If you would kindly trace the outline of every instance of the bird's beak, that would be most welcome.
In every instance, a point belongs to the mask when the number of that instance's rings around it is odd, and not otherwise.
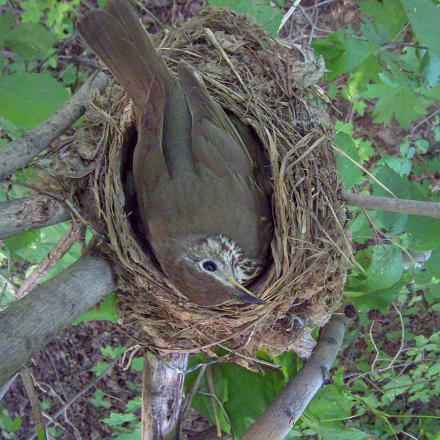
[[[254,295],[247,289],[239,283],[237,282],[233,276],[228,274],[228,278],[234,286],[238,287],[237,291],[236,298],[242,301],[259,305],[266,304],[266,301],[263,300],[259,298]]]

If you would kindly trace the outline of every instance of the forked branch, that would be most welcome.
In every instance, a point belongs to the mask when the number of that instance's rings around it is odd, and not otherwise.
[[[109,76],[102,71],[88,81],[56,112],[45,121],[35,128],[30,130],[21,138],[11,142],[5,146],[0,151],[0,181],[4,180],[17,170],[27,165],[34,157],[45,149],[69,127],[84,113],[87,100],[87,94],[94,89],[101,90],[107,83]]]

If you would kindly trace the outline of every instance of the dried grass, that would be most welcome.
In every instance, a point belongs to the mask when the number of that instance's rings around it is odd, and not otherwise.
[[[268,302],[264,305],[229,304],[211,308],[204,308],[191,303],[169,286],[154,263],[134,234],[126,204],[121,176],[121,162],[133,144],[131,105],[117,85],[93,101],[95,110],[87,125],[87,131],[101,149],[94,160],[94,169],[87,177],[89,191],[84,191],[84,177],[77,193],[83,210],[102,239],[101,251],[111,258],[120,277],[120,306],[123,324],[131,332],[137,328],[137,337],[152,349],[162,353],[182,351],[190,352],[205,351],[209,353],[219,344],[242,355],[238,360],[242,363],[261,348],[267,348],[272,355],[291,349],[306,357],[314,345],[310,335],[311,327],[324,325],[339,306],[347,271],[352,263],[350,239],[347,230],[344,205],[340,197],[342,188],[337,176],[326,115],[326,98],[317,83],[325,70],[322,61],[314,59],[311,53],[274,38],[243,16],[224,10],[205,9],[200,15],[161,37],[161,52],[172,69],[182,59],[200,72],[214,98],[226,109],[234,113],[253,127],[263,142],[272,167],[275,235],[272,245],[273,264],[258,284],[250,288]]]

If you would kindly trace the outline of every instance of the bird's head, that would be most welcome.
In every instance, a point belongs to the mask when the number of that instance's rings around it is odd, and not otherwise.
[[[204,239],[199,239],[191,241],[184,247],[176,265],[178,272],[171,278],[178,290],[197,304],[206,306],[220,304],[232,300],[264,305],[265,302],[251,293],[244,286],[258,275],[261,271],[261,264],[254,260],[245,257],[240,247],[226,237],[220,235]]]

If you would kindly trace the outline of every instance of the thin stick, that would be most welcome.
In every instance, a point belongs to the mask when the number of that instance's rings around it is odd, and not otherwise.
[[[365,195],[361,195],[352,193],[344,192],[343,197],[346,202],[351,205],[363,208],[369,208],[415,215],[440,218],[440,203],[428,202],[395,198]]]
[[[66,412],[69,407],[73,405],[76,401],[80,400],[84,395],[98,384],[112,369],[117,362],[117,358],[111,362],[102,373],[98,376],[81,390],[76,394],[60,409],[52,416],[45,415],[49,420],[48,425],[52,424],[56,424],[56,419]],[[28,440],[32,440],[36,438],[36,435],[34,435]]]
[[[207,364],[203,364],[200,369],[196,378],[196,379],[186,394],[186,395],[180,418],[181,421],[186,420],[191,410],[192,402],[196,394],[202,378],[205,373],[206,367],[207,369]]]
[[[30,368],[26,367],[20,373],[28,396],[31,404],[38,440],[46,440],[46,432],[42,417],[40,402],[34,386],[34,380],[32,376]]]
[[[212,402],[214,411],[214,415],[216,424],[217,433],[217,437],[221,437],[222,433],[221,432],[220,421],[218,411],[217,402],[215,398],[212,398]],[[215,388],[213,378],[212,369],[209,365],[206,370],[206,375],[209,388],[211,396],[216,396],[215,392]]]
[[[380,186],[387,192],[394,197],[396,197],[397,196],[393,193],[381,182],[372,174],[364,167],[352,158],[344,151],[339,148],[335,145],[331,144],[333,149],[339,153],[341,155],[353,163],[353,164],[364,172],[371,178]]]
[[[100,72],[89,80],[56,112],[45,121],[35,128],[30,130],[21,138],[11,142],[3,147],[0,151],[0,181],[5,179],[14,172],[19,169],[26,166],[33,158],[44,150],[81,116],[84,112],[88,96],[91,90],[101,90],[107,83],[108,79],[108,75],[103,72]]]
[[[284,439],[301,415],[311,400],[322,386],[340,348],[345,330],[345,318],[337,312],[325,327],[320,337],[317,345],[310,359],[298,374],[288,383],[283,391],[243,436],[241,440],[280,440]]]
[[[21,285],[16,294],[16,299],[20,299],[32,290],[37,284],[40,279],[67,253],[74,243],[78,240],[79,232],[76,224],[72,224],[67,233],[58,241],[54,247],[27,279]]]

